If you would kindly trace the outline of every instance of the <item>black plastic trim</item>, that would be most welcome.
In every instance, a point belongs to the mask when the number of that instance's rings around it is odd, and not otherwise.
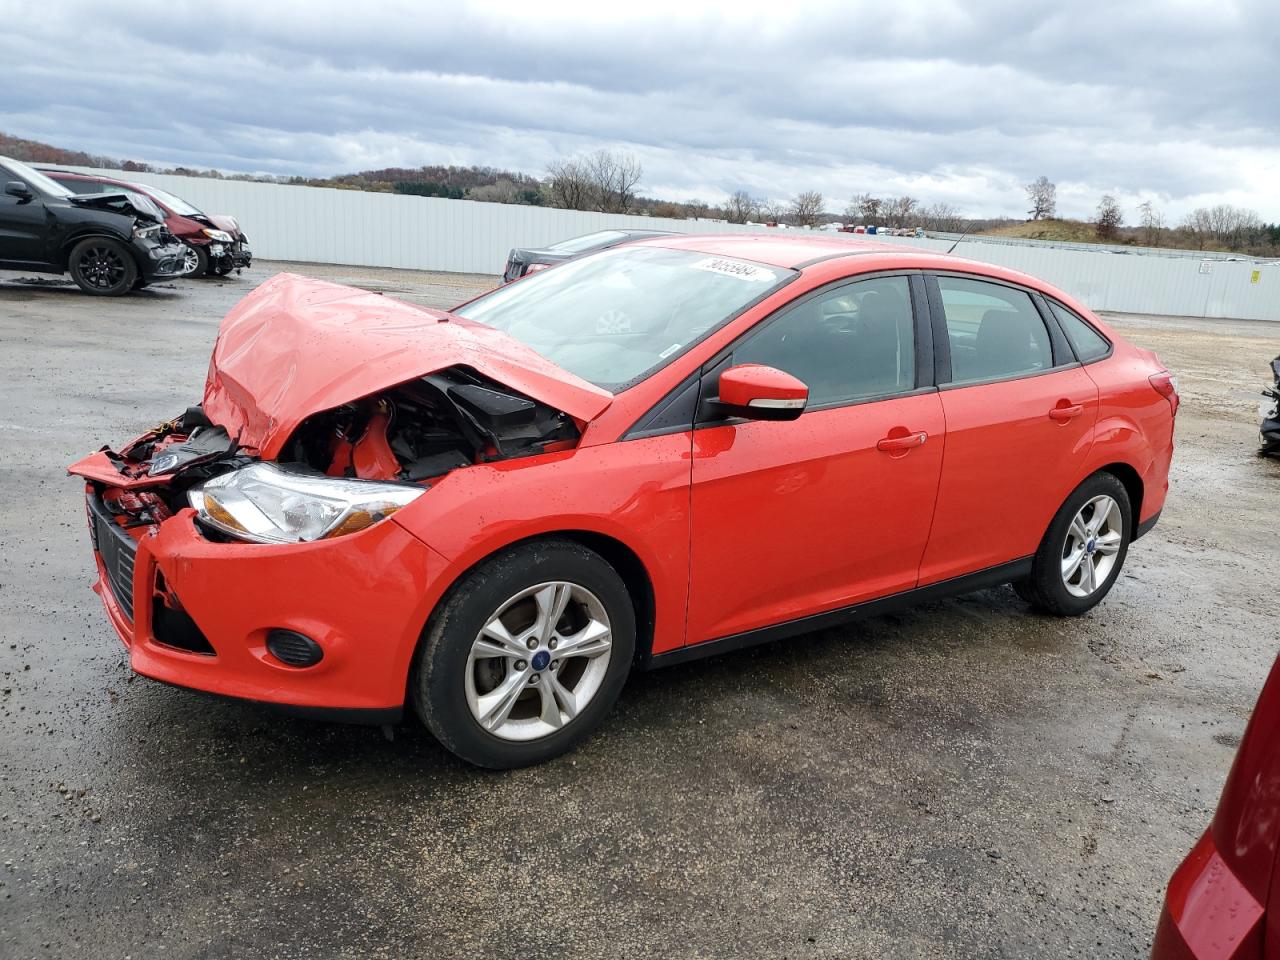
[[[1159,520],[1163,510],[1157,512],[1145,521],[1141,521],[1137,526],[1133,538],[1134,542],[1144,536],[1152,530]]]
[[[626,441],[684,432],[692,429],[698,402],[700,373],[696,372],[683,381],[656,404],[629,429],[619,440]]]
[[[404,706],[377,708],[324,707],[277,703],[221,694],[186,686],[157,678],[146,677],[160,684],[218,700],[265,708],[273,712],[301,719],[373,726],[396,725],[404,718]]]
[[[651,670],[727,653],[802,634],[839,626],[865,617],[878,615],[918,604],[942,599],[1015,581],[1031,575],[1032,557],[1026,557],[973,573],[858,604],[679,648],[656,655],[648,655],[642,661],[642,669]]]

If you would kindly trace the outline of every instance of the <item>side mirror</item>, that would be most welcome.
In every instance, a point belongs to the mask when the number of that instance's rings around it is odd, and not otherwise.
[[[6,195],[13,196],[23,199],[30,199],[33,195],[31,191],[23,181],[15,180],[6,183],[4,191]]]
[[[725,370],[719,377],[719,405],[732,415],[750,419],[780,421],[797,419],[804,411],[808,398],[808,387],[794,376],[772,367],[756,364],[741,364]]]

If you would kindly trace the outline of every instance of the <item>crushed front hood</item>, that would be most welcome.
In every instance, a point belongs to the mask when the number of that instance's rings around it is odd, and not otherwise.
[[[78,195],[66,198],[74,206],[105,210],[127,216],[140,217],[149,221],[158,222],[158,211],[153,205],[149,211],[136,204],[128,191],[123,190],[113,193]]]
[[[271,460],[305,418],[452,366],[468,367],[501,384],[584,422],[595,418],[612,402],[612,394],[571,374],[499,331],[438,311],[413,306],[367,291],[283,273],[258,287],[231,311],[222,323],[211,362],[203,400],[204,413],[244,446]]]

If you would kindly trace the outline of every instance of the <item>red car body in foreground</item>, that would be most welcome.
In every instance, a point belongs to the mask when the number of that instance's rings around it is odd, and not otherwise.
[[[1155,524],[1166,496],[1177,392],[1155,355],[1127,344],[1074,299],[1030,277],[994,266],[897,247],[825,238],[751,236],[660,238],[588,256],[488,293],[447,313],[409,306],[379,295],[282,274],[262,285],[225,318],[213,354],[202,405],[116,452],[96,452],[70,468],[85,479],[101,596],[137,673],[174,684],[323,715],[390,724],[410,702],[437,737],[460,756],[494,768],[536,762],[567,750],[604,718],[633,663],[652,667],[801,633],[899,605],[1011,581],[1034,605],[1060,615],[1089,610],[1114,583],[1130,542]]]
[[[1280,671],[1278,660],[1263,690],[1241,744],[1210,827],[1176,871],[1169,885],[1152,955],[1155,960],[1271,960],[1280,956],[1280,886],[1277,874],[1277,850],[1280,842]]]

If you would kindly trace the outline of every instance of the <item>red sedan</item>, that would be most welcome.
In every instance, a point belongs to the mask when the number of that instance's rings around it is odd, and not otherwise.
[[[1280,661],[1276,661],[1245,734],[1210,827],[1176,871],[1169,886],[1154,945],[1153,960],[1274,960],[1280,956],[1280,886],[1277,882],[1277,851],[1280,846],[1280,716]]]
[[[799,634],[902,605],[1009,582],[1036,608],[1061,616],[1086,613],[1113,588],[1131,543],[1156,524],[1166,495],[1177,397],[1170,374],[1152,353],[1127,344],[1074,299],[1033,278],[998,267],[899,247],[832,238],[757,235],[657,238],[584,257],[485,294],[446,313],[409,306],[379,295],[284,274],[265,283],[235,308],[220,327],[202,403],[121,449],[91,454],[70,469],[84,479],[102,600],[138,674],[180,685],[336,718],[395,723],[408,703],[446,747],[477,765],[512,768],[564,753],[603,721],[633,666],[651,668]]]

